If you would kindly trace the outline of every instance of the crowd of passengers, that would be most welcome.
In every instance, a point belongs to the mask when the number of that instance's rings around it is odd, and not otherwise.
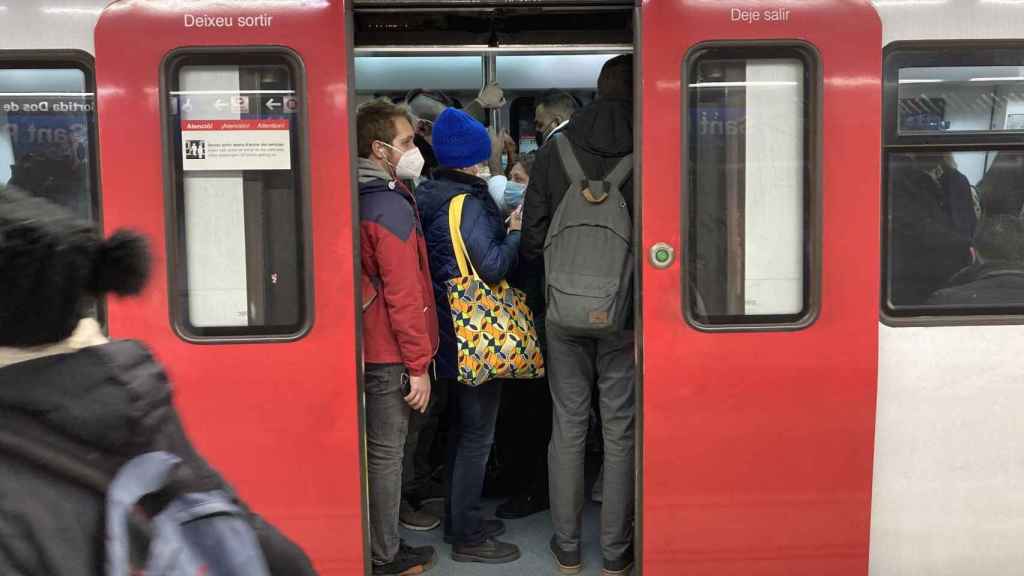
[[[357,111],[366,414],[370,527],[374,575],[419,573],[433,566],[437,553],[431,546],[411,547],[401,540],[398,527],[427,531],[442,526],[454,562],[507,563],[520,558],[520,548],[499,538],[506,530],[503,520],[518,519],[549,509],[554,530],[549,544],[555,567],[568,574],[581,570],[581,515],[584,504],[584,462],[593,411],[600,415],[604,457],[597,493],[602,505],[601,546],[606,576],[628,574],[633,564],[634,454],[634,348],[631,322],[612,334],[584,338],[546,322],[545,244],[551,221],[571,183],[556,144],[561,137],[569,143],[587,179],[602,180],[632,153],[632,58],[622,55],[607,61],[597,81],[597,99],[580,110],[571,94],[549,91],[534,111],[540,149],[518,157],[511,139],[484,127],[486,111],[505,105],[499,88],[491,84],[464,110],[442,92],[413,91],[400,104],[384,98],[365,103]],[[474,274],[491,286],[505,281],[525,293],[543,351],[547,377],[516,381],[495,379],[473,386],[460,382],[456,332],[449,302],[449,283],[461,275],[451,227],[452,210]],[[498,445],[510,498],[497,507],[496,518],[485,517],[482,498],[494,458],[499,414],[508,434],[499,434]],[[443,480],[437,482],[431,454],[444,445]],[[632,179],[627,177],[621,184],[625,210],[632,212]],[[501,154],[508,154],[507,171],[502,169]]]
[[[380,98],[357,110],[369,532],[373,575],[420,575],[437,563],[435,548],[407,546],[398,529],[443,530],[453,562],[508,563],[521,557],[517,545],[498,539],[507,529],[502,520],[483,516],[485,483],[493,493],[495,461],[500,460],[507,500],[496,509],[500,519],[515,520],[550,509],[552,566],[565,573],[580,572],[585,453],[592,443],[603,445],[603,462],[591,497],[601,503],[601,546],[605,576],[629,574],[633,564],[634,512],[634,339],[629,305],[612,331],[586,336],[546,321],[545,244],[568,191],[577,183],[593,204],[601,204],[616,187],[622,193],[609,206],[628,223],[632,214],[633,60],[628,54],[608,60],[597,79],[596,99],[582,108],[567,92],[550,91],[535,108],[539,150],[519,156],[510,137],[489,131],[483,124],[488,111],[505,105],[501,88],[490,84],[466,108],[440,92],[414,91],[401,103]],[[143,237],[125,230],[106,238],[95,224],[14,183],[0,190],[0,507],[0,575],[24,576],[143,573],[302,576],[316,573],[304,551],[247,507],[227,482],[192,448],[175,407],[167,375],[143,343],[107,340],[92,313],[104,294],[139,295],[150,273],[150,253]],[[489,286],[507,281],[524,295],[546,377],[462,383],[447,285],[462,274],[452,231],[460,238],[472,273]],[[624,276],[618,301],[630,301],[631,280]],[[499,459],[494,448],[500,411],[504,432],[498,432]]]
[[[1024,305],[1024,155],[1012,152],[998,152],[975,188],[959,170],[952,153],[909,153],[896,155],[890,159],[890,305],[896,307],[933,306],[953,311],[966,308],[996,310],[1003,307]]]

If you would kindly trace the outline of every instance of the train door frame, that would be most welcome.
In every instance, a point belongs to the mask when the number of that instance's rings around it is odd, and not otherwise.
[[[634,60],[638,62],[640,49],[639,32],[637,27],[633,44],[593,44],[545,46],[513,45],[505,47],[468,46],[464,48],[448,47],[390,46],[371,45],[363,47],[352,46],[352,66],[351,101],[356,101],[356,92],[359,87],[355,79],[355,57],[409,57],[478,56],[481,60],[481,81],[487,82],[497,78],[497,58],[508,56],[551,55],[557,56],[586,55],[609,55],[634,54]],[[636,453],[636,472],[638,480],[635,489],[636,499],[635,512],[637,520],[636,527],[636,565],[640,566],[642,562],[641,518],[643,514],[642,505],[642,484],[639,480],[643,475],[640,457],[642,451],[638,445]],[[634,65],[634,150],[641,143],[640,107],[640,66]],[[638,369],[635,378],[637,400],[635,407],[637,445],[640,444],[643,406],[640,402],[643,376]],[[640,180],[640,158],[638,153],[634,158],[634,206],[640,206],[641,191]],[[640,210],[634,210],[634,245],[639,246],[639,226]],[[638,326],[641,300],[639,290],[633,294],[635,312]],[[639,27],[640,8],[634,8],[634,25]],[[642,262],[639,251],[635,257],[635,266],[638,271]],[[360,388],[361,390],[364,371],[360,368]],[[356,111],[354,107],[350,112],[354,121]],[[639,356],[640,342],[638,338],[636,346]],[[594,77],[594,89],[596,93],[597,77]],[[353,174],[357,160],[353,157]],[[365,440],[365,425],[361,430]],[[492,126],[496,115],[491,114]],[[361,334],[357,339],[362,340]]]

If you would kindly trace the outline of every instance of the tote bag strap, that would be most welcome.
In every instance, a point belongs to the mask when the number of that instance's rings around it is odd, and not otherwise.
[[[463,194],[454,197],[450,202],[448,214],[450,236],[453,244],[453,249],[459,268],[461,276],[467,276],[471,275],[479,279],[479,277],[473,265],[461,233],[461,223],[463,207],[468,194]]]

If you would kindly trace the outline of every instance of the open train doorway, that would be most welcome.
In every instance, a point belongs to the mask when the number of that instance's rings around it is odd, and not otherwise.
[[[558,2],[502,3],[502,7],[440,7],[443,3],[406,3],[354,2],[354,104],[359,106],[382,100],[407,105],[412,113],[417,146],[424,157],[423,179],[446,167],[433,148],[432,129],[442,109],[460,108],[482,123],[492,136],[492,147],[501,148],[488,163],[489,174],[525,185],[538,149],[597,96],[598,77],[606,61],[634,50],[634,8],[630,2]],[[414,416],[406,450],[400,536],[409,546],[433,545],[437,552],[436,573],[460,575],[550,573],[556,569],[549,546],[554,526],[549,508],[546,459],[552,418],[550,398],[545,381],[509,381],[503,384],[494,441],[489,453],[483,488],[483,518],[503,521],[501,540],[519,546],[520,559],[500,566],[453,561],[453,548],[445,539],[447,447],[454,403],[443,376],[434,379],[432,406],[426,417]],[[594,401],[587,438],[581,549],[584,574],[601,574],[601,413]],[[543,271],[519,270],[520,280]],[[442,525],[428,529],[434,518]]]

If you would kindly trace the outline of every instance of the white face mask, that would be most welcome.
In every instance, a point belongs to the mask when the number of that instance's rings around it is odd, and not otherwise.
[[[420,177],[425,161],[418,147],[414,147],[401,154],[399,161],[394,167],[396,178],[407,180],[413,180]],[[397,148],[382,141],[382,144],[399,152]]]

